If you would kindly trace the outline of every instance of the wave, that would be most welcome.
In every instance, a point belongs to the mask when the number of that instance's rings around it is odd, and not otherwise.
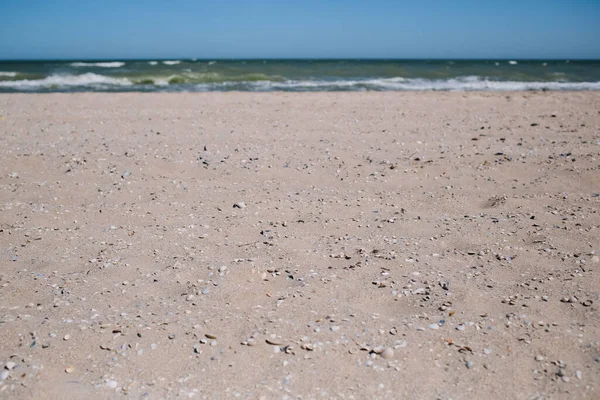
[[[185,73],[167,76],[114,77],[91,73],[75,75],[52,75],[38,79],[0,80],[0,89],[20,91],[76,90],[101,91],[249,91],[257,92],[276,91],[403,91],[562,91],[570,90],[575,91],[589,90],[600,91],[600,82],[534,81],[498,81],[479,76],[468,76],[446,79],[405,78],[401,77],[392,78],[317,80],[286,80],[282,77],[262,74],[249,74],[234,76],[224,76],[217,73]]]
[[[168,65],[176,65],[181,63],[182,62],[178,60],[175,60],[171,61],[163,61],[163,64]]]
[[[179,73],[166,76],[164,75],[160,76],[149,74],[130,78],[133,84],[142,84],[146,85],[153,84],[161,86],[170,85],[183,85],[191,87],[196,84],[225,84],[233,82],[237,83],[261,81],[275,81],[273,82],[283,81],[283,78],[279,76],[262,74],[259,73],[230,76],[223,75],[215,72],[206,72],[202,73],[192,72],[188,69],[184,69]]]
[[[149,61],[148,63],[149,65],[153,65],[153,66],[158,64],[158,61]]]
[[[21,90],[33,90],[47,88],[76,87],[84,87],[101,88],[111,86],[128,86],[132,84],[127,78],[114,78],[92,73],[87,73],[79,75],[51,75],[43,79],[29,80],[5,81],[0,81],[0,87],[6,87]]]
[[[279,82],[267,81],[243,82],[224,82],[220,84],[201,84],[195,86],[198,91],[224,90],[275,91],[541,91],[545,90],[556,91],[572,90],[576,91],[587,90],[600,90],[600,82],[534,82],[512,81],[493,81],[474,76],[469,76],[460,78],[441,80],[435,80],[416,78],[411,79],[407,78],[370,79],[360,80],[312,80],[308,81],[288,80]]]
[[[125,62],[97,62],[93,63],[85,62],[75,62],[70,64],[70,66],[75,67],[90,67],[111,68],[117,68],[121,67],[125,65]]]
[[[9,71],[0,71],[0,77],[4,76],[5,77],[16,77],[18,73],[17,72]]]

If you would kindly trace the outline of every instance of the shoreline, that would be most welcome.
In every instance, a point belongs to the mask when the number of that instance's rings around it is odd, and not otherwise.
[[[276,91],[235,91],[167,91],[163,92],[157,91],[125,91],[121,92],[97,91],[57,92],[0,92],[0,96],[39,95],[43,96],[48,95],[74,95],[78,96],[87,95],[168,95],[217,95],[221,94],[230,95],[297,95],[312,95],[316,96],[323,95],[346,95],[351,96],[378,95],[390,96],[408,94],[413,95],[475,95],[480,94],[497,95],[510,94],[515,95],[538,94],[558,95],[581,94],[600,94],[600,90],[487,90],[385,90],[379,91],[375,90],[355,91],[296,91],[298,92],[280,90]]]

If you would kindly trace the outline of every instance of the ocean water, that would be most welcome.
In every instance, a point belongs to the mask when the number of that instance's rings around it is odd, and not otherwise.
[[[470,91],[549,90],[600,90],[600,60],[577,61],[561,60],[112,60],[92,61],[71,60],[67,61],[0,61],[0,93],[15,92],[159,92],[250,91],[254,92],[277,91]]]

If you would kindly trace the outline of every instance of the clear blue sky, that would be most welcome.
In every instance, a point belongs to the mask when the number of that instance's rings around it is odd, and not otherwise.
[[[600,0],[415,0],[409,1],[357,0],[250,0],[210,1],[196,0],[0,0],[0,59],[49,59],[64,58],[87,59],[158,58],[465,58],[600,58]]]

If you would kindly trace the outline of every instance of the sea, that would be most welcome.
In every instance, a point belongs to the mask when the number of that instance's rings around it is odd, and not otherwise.
[[[523,91],[600,90],[600,60],[360,60],[341,59],[327,60],[278,60],[226,60],[173,59],[169,60],[92,60],[28,61],[0,61],[0,93],[22,92],[31,93],[62,92],[198,92],[221,91],[266,92],[273,91],[298,92],[347,91]]]

